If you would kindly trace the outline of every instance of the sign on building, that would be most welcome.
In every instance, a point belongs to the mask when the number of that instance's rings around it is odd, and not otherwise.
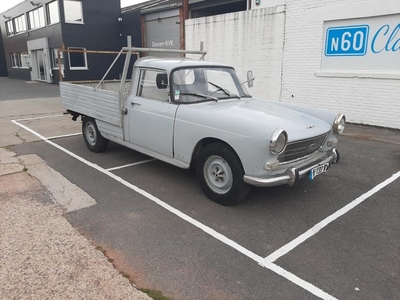
[[[324,44],[321,67],[323,69],[342,69],[365,70],[400,70],[400,14],[391,15],[345,20],[325,21],[325,27]]]

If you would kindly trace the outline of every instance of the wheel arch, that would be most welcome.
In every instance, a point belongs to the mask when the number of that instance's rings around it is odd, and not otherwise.
[[[191,167],[194,167],[196,164],[197,158],[199,155],[202,149],[206,147],[208,145],[214,143],[220,143],[226,146],[232,150],[235,154],[239,160],[243,169],[243,164],[237,152],[230,144],[225,141],[218,138],[210,137],[206,137],[208,138],[204,138],[199,141],[198,142],[194,148],[192,154],[191,163]]]

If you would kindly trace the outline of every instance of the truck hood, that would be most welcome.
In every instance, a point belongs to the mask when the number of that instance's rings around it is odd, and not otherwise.
[[[290,104],[261,100],[253,98],[244,98],[232,100],[221,100],[218,102],[209,102],[191,105],[181,105],[178,110],[177,115],[177,119],[205,126],[246,136],[254,136],[257,132],[262,135],[271,134],[275,129],[280,128],[286,130],[290,141],[308,138],[328,132],[332,126],[331,120],[333,121],[336,115],[324,110],[314,109],[298,106],[290,107]]]

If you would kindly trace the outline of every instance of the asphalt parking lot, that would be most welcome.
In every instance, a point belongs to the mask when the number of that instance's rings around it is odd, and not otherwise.
[[[160,290],[166,295],[176,299],[396,299],[400,293],[400,203],[400,152],[399,131],[361,126],[349,126],[346,135],[340,137],[339,149],[342,159],[331,171],[318,177],[313,181],[303,180],[293,187],[255,188],[243,202],[233,207],[223,207],[212,202],[200,191],[194,171],[180,169],[112,143],[105,153],[95,154],[87,149],[79,132],[77,124],[60,115],[51,117],[58,123],[72,124],[63,126],[60,134],[47,135],[43,119],[17,120],[17,124],[38,135],[43,141],[14,146],[10,149],[19,154],[38,154],[52,167],[97,200],[96,205],[66,214],[66,218],[86,237],[107,250],[120,270],[130,275],[137,285]]]

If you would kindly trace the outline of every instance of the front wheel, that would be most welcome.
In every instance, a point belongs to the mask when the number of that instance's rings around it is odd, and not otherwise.
[[[243,181],[244,170],[241,163],[235,152],[227,146],[221,143],[212,143],[214,144],[207,145],[201,152],[197,160],[196,171],[200,185],[204,193],[212,200],[217,203],[224,205],[233,205],[243,200],[250,190],[250,186]]]
[[[84,117],[83,119],[82,128],[83,137],[86,144],[90,151],[98,153],[98,152],[102,152],[106,150],[108,145],[108,140],[103,137],[99,131],[96,123],[94,119],[88,117]]]

